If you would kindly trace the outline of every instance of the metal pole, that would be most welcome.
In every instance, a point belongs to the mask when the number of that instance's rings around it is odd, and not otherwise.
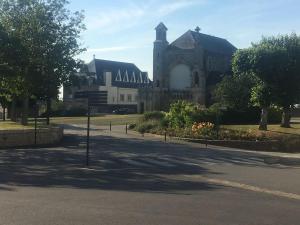
[[[86,152],[86,166],[89,166],[89,151],[90,137],[89,139],[90,133],[90,109],[89,96],[88,99],[88,113],[87,117],[88,115],[87,124],[87,137]]]
[[[3,107],[3,121],[7,120],[6,119],[6,114],[5,116],[6,112],[6,107]]]
[[[36,107],[35,114],[35,134],[34,143],[36,146],[37,142],[37,109]]]
[[[219,116],[220,118],[220,110],[218,110],[217,113],[216,123],[217,133],[217,139],[219,139],[219,130],[220,126],[219,128],[220,123],[219,125],[220,121],[218,120],[220,120]]]

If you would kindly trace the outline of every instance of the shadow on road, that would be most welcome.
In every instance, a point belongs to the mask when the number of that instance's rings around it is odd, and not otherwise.
[[[82,145],[84,140],[79,137],[70,135],[65,137],[62,147],[43,148],[33,149],[18,149],[0,150],[0,185],[47,187],[67,187],[91,189],[97,189],[156,192],[167,192],[171,193],[175,191],[190,190],[212,190],[219,187],[206,183],[196,182],[168,178],[164,175],[192,174],[205,174],[210,172],[205,169],[200,167],[194,168],[173,169],[167,168],[150,168],[128,167],[128,165],[123,164],[113,155],[116,153],[115,146],[119,144],[122,148],[116,151],[124,153],[123,149],[128,148],[134,143],[139,147],[142,143],[137,143],[133,140],[129,141],[111,137],[104,137],[95,142],[101,151],[94,147],[91,154],[91,162],[92,166],[88,169],[84,167],[85,159],[85,147]],[[106,163],[102,163],[103,159],[115,159],[116,163],[112,165]],[[14,191],[10,188],[0,186],[0,191]],[[148,145],[145,141],[142,145]]]
[[[179,194],[178,191],[182,191],[203,190],[210,191],[223,187],[199,181],[191,181],[178,178],[177,175],[207,175],[213,173],[199,164],[194,166],[188,163],[193,161],[219,163],[225,162],[235,164],[251,166],[249,163],[253,163],[253,167],[260,159],[256,157],[251,157],[251,153],[246,155],[227,152],[216,152],[212,150],[207,151],[198,147],[193,147],[182,144],[168,144],[158,141],[137,139],[133,138],[118,138],[110,136],[101,135],[92,137],[91,144],[91,166],[85,169],[85,137],[74,135],[66,135],[62,144],[58,147],[30,149],[14,149],[0,150],[0,191],[14,191],[6,185],[19,186],[52,187],[67,187],[91,189],[120,190],[146,192],[162,192]],[[173,163],[177,161],[178,165],[174,167],[153,166],[149,167],[138,166],[139,164],[132,166],[121,160],[125,158],[141,163],[146,159],[171,160]],[[85,129],[76,126],[66,125],[68,129]],[[95,129],[95,131],[101,131],[101,129]]]

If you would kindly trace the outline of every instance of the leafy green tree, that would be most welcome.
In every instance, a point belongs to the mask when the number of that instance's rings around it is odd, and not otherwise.
[[[241,111],[248,109],[251,104],[250,103],[251,94],[251,90],[256,83],[257,78],[252,74],[248,74],[235,74],[232,76],[225,76],[221,82],[217,84],[213,94],[216,101],[222,104],[222,106],[233,109]]]
[[[254,106],[257,106],[261,108],[261,115],[260,119],[259,128],[261,130],[267,130],[268,118],[268,111],[269,107],[271,104],[271,98],[272,98],[270,89],[264,82],[260,81],[251,89],[251,99],[250,99]]]
[[[23,124],[26,124],[29,98],[33,95],[38,99],[45,100],[50,103],[52,98],[57,98],[59,87],[68,80],[71,74],[75,72],[79,62],[73,59],[84,50],[78,41],[79,36],[84,28],[83,22],[83,15],[79,12],[72,13],[66,9],[67,0],[4,0],[0,2],[0,22],[10,36],[20,42],[21,56],[22,61],[18,64],[21,71],[19,75],[22,79],[22,95],[24,100],[23,119]]]
[[[260,80],[253,89],[252,92],[252,102],[260,106],[262,110],[260,124],[260,129],[267,129],[267,112],[271,103],[283,107],[284,110],[282,126],[289,126],[289,117],[287,112],[299,99],[300,88],[298,84],[300,83],[299,71],[300,73],[299,60],[299,37],[294,34],[287,36],[283,36],[268,38],[263,38],[258,44],[253,44],[250,48],[237,51],[233,59],[233,70],[235,74],[253,74]]]
[[[300,101],[300,56],[300,37],[293,33],[291,35],[287,35],[267,38],[263,38],[259,44],[255,45],[255,47],[262,48],[262,45],[265,50],[266,54],[270,54],[271,59],[268,61],[268,65],[267,69],[272,71],[272,76],[268,77],[269,78],[265,81],[271,85],[273,99],[272,100],[274,104],[282,108],[283,112],[281,126],[284,127],[290,127],[291,110],[294,105]]]

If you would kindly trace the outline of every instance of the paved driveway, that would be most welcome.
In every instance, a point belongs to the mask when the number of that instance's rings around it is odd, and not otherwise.
[[[193,224],[197,225],[222,224],[243,224],[276,225],[289,224],[294,225],[299,223],[300,215],[300,169],[294,166],[265,163],[265,156],[252,153],[221,151],[217,149],[206,149],[203,145],[188,143],[164,143],[159,137],[147,136],[143,137],[131,132],[125,134],[124,126],[114,127],[112,132],[108,131],[106,127],[92,127],[91,138],[91,167],[85,168],[85,127],[75,126],[66,126],[67,135],[61,147],[29,149],[14,149],[0,150],[0,224],[18,224],[22,225],[49,224],[131,224],[156,224],[171,225]]]

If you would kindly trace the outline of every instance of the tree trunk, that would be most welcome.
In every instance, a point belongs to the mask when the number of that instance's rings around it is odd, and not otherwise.
[[[48,126],[50,124],[50,120],[51,108],[51,98],[47,98],[47,109],[46,114],[47,118],[46,123]]]
[[[6,107],[3,107],[3,121],[7,120],[6,119]]]
[[[17,118],[16,117],[16,99],[14,99],[12,100],[11,109],[10,117],[11,121],[12,121],[16,122]]]
[[[291,115],[290,107],[284,107],[283,110],[281,123],[281,127],[289,128],[290,127],[290,123]]]
[[[263,107],[261,111],[261,117],[259,126],[259,130],[267,130],[268,115],[268,111],[267,107]]]
[[[29,97],[27,96],[25,96],[23,100],[22,115],[22,117],[21,124],[25,126],[28,125],[28,119],[29,103]]]

